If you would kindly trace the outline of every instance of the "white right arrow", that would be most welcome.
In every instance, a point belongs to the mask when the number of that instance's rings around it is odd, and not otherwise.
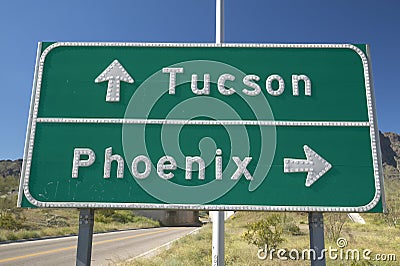
[[[306,187],[309,187],[328,171],[331,169],[332,165],[314,151],[308,146],[304,144],[304,150],[307,160],[297,159],[284,158],[284,173],[301,172],[308,172],[307,178],[305,184]]]

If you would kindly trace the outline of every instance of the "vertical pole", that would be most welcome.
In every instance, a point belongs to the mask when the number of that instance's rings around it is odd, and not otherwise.
[[[79,216],[79,227],[78,242],[77,249],[76,266],[87,266],[91,265],[91,261],[92,243],[93,236],[94,214],[94,209],[81,209]]]
[[[216,211],[212,213],[213,230],[212,235],[212,266],[223,266],[224,264],[224,211]],[[224,43],[224,0],[216,0],[216,44]]]
[[[224,211],[213,211],[212,214],[212,265],[215,266],[223,266],[224,264]]]
[[[310,258],[311,262],[311,266],[326,266],[325,252],[323,251],[325,247],[324,244],[324,230],[323,217],[323,213],[319,212],[310,212],[308,215],[309,228],[310,234],[310,249],[315,251],[315,257]]]
[[[224,0],[216,0],[216,43],[219,44],[224,42]]]

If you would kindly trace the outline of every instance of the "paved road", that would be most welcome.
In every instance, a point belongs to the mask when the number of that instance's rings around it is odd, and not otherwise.
[[[107,265],[125,259],[136,256],[182,236],[196,229],[192,227],[162,227],[164,228],[143,229],[115,232],[94,235],[93,241],[92,258],[92,265]],[[0,244],[0,265],[55,265],[59,266],[70,265],[75,265],[77,237],[69,237],[4,244]]]

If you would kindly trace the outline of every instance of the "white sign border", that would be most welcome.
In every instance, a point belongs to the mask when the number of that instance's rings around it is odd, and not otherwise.
[[[383,175],[376,114],[375,100],[373,94],[372,77],[368,58],[361,49],[351,44],[237,44],[225,43],[221,44],[199,43],[130,43],[108,42],[57,42],[47,47],[41,55],[42,42],[38,44],[37,56],[28,123],[26,137],[22,170],[18,199],[18,206],[21,206],[22,199],[24,194],[28,201],[35,206],[40,207],[65,208],[103,208],[126,209],[156,209],[213,210],[242,210],[265,211],[289,211],[312,212],[365,212],[374,208],[382,197],[383,206],[385,210],[385,203],[383,187]],[[363,206],[353,207],[332,207],[310,206],[270,206],[248,205],[205,205],[183,204],[155,204],[133,203],[103,203],[81,202],[45,202],[37,200],[32,196],[29,190],[29,180],[34,142],[38,111],[43,70],[45,59],[51,50],[62,46],[87,46],[94,47],[98,46],[107,47],[230,47],[273,48],[335,48],[350,49],[356,52],[360,56],[363,66],[370,133],[373,164],[375,183],[375,194],[373,199],[367,204]],[[367,52],[369,56],[369,48],[367,45]],[[323,126],[329,126],[329,124],[323,124]]]

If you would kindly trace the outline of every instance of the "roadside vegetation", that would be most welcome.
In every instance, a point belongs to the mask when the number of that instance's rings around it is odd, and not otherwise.
[[[361,214],[367,224],[355,224],[343,213],[324,213],[325,239],[325,248],[337,249],[337,259],[333,259],[327,256],[327,265],[400,265],[400,175],[398,169],[390,168],[385,166],[385,186],[387,213],[383,214]],[[309,237],[307,213],[236,212],[234,216],[226,221],[225,232],[225,265],[310,265],[309,260],[295,259],[279,260],[276,252],[270,258],[270,251],[264,259],[258,257],[265,255],[265,243],[270,248],[285,249],[287,258],[291,250],[301,251],[309,248]],[[79,211],[74,209],[26,209],[16,208],[18,177],[14,172],[19,172],[16,165],[12,171],[7,170],[0,179],[0,241],[78,234],[78,219]],[[159,253],[151,257],[134,259],[120,264],[125,266],[160,265],[208,265],[212,262],[211,254],[212,232],[211,224],[207,224],[197,233],[183,238],[172,244],[168,250]],[[139,216],[128,210],[110,210],[95,210],[95,232],[104,232],[114,230],[160,226],[158,222]],[[378,253],[396,261],[377,261],[363,259],[362,252],[366,250],[371,250],[370,256],[373,260]],[[361,253],[359,259],[345,260],[347,250],[357,250]],[[206,212],[200,212],[202,216],[206,216]],[[344,239],[340,244],[338,238]],[[343,245],[341,249],[337,244]]]
[[[0,241],[39,238],[53,236],[58,236],[73,235],[78,233],[79,211],[75,209],[28,209],[16,208],[17,195],[9,195],[9,196],[0,198]],[[159,227],[159,223],[150,219],[140,216],[136,216],[131,210],[95,210],[95,219],[94,232],[101,232],[137,228]]]
[[[300,251],[309,248],[309,234],[306,213],[269,213],[247,212],[238,212],[226,222],[225,231],[225,265],[310,265],[310,260],[293,260],[288,257],[289,252],[293,249]],[[330,232],[325,228],[325,247],[344,251],[355,249],[360,251],[360,260],[341,260],[339,252],[334,253],[339,257],[335,260],[327,258],[327,265],[399,265],[400,257],[400,231],[398,227],[389,226],[379,218],[379,214],[366,214],[362,216],[368,223],[364,225],[352,223],[348,218],[344,223],[339,236],[347,241],[346,247],[340,249],[335,239],[328,237]],[[212,225],[208,224],[201,229],[197,234],[190,235],[175,242],[169,249],[149,258],[140,258],[119,264],[124,266],[165,265],[210,265],[211,261]],[[280,223],[283,227],[280,236],[284,240],[275,243],[277,249],[286,249],[288,260],[279,260],[275,251],[271,260],[268,254],[264,260],[258,258],[258,253],[261,247],[248,242],[244,236],[249,232],[249,225],[254,225],[256,221],[268,220],[272,217],[280,219]],[[370,258],[374,257],[377,253],[387,255],[396,254],[396,262],[385,262],[369,261],[362,258],[362,252],[366,249],[371,250]],[[328,216],[334,216],[338,214],[324,214],[326,224]],[[341,220],[334,217],[333,221],[337,222]],[[260,253],[261,258],[265,253]]]
[[[297,260],[291,259],[288,254],[293,249],[300,251],[309,248],[309,234],[307,213],[277,213],[255,212],[236,212],[234,216],[227,220],[225,226],[225,265],[310,265],[310,260]],[[385,178],[386,197],[388,214],[373,214],[368,213],[362,214],[366,224],[353,223],[344,213],[324,213],[325,243],[325,248],[336,249],[337,259],[332,259],[327,256],[327,265],[350,265],[354,266],[381,265],[400,265],[400,176]],[[190,235],[177,241],[167,250],[148,258],[140,258],[121,263],[122,266],[166,265],[211,265],[212,225],[208,224],[201,229],[197,234]],[[288,260],[279,260],[276,253],[270,259],[270,253],[263,259],[258,258],[259,249],[265,249],[265,244],[276,249],[285,249]],[[374,259],[377,254],[381,254],[387,261],[380,261],[363,259],[364,250],[370,250],[369,258]],[[346,252],[357,249],[360,255],[359,259],[346,260]],[[266,254],[260,252],[261,258]],[[338,243],[339,238],[345,239]],[[296,253],[292,253],[293,257],[296,257]],[[348,257],[353,258],[350,252]],[[339,255],[341,250],[343,255]]]
[[[2,161],[0,167],[0,242],[14,240],[38,238],[53,236],[58,236],[73,235],[78,233],[79,213],[78,209],[35,209],[17,208],[17,194],[19,182],[19,173],[20,161]],[[132,210],[95,210],[95,219],[94,232],[103,232],[126,229],[156,227],[160,226],[158,222],[152,220],[144,217],[135,215]]]

